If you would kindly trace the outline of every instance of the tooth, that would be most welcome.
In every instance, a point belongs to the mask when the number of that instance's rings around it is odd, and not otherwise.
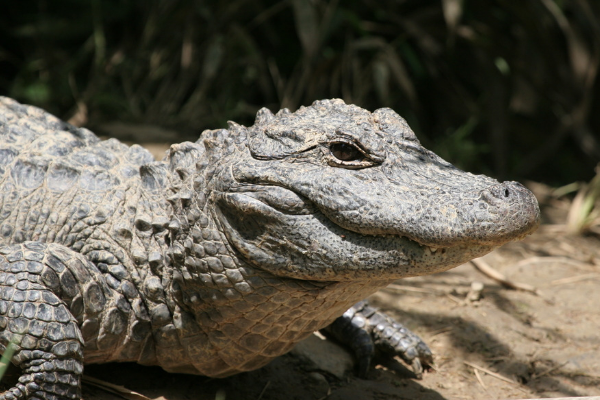
[[[430,251],[433,253],[434,253],[439,249],[435,248],[430,247]]]

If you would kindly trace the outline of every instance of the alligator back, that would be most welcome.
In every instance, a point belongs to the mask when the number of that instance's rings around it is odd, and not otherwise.
[[[115,205],[99,210],[99,204],[108,205],[118,198],[123,199],[127,190],[140,182],[140,166],[155,161],[148,151],[137,145],[130,147],[114,139],[102,141],[87,129],[75,127],[35,107],[25,106],[7,98],[0,98],[0,105],[3,110],[0,119],[0,243],[19,243],[26,241],[56,242],[72,247],[79,241],[83,229],[105,221],[109,214],[116,212]],[[78,221],[81,230],[77,232]]]

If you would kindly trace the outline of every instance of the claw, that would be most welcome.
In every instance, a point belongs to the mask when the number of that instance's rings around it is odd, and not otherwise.
[[[326,334],[351,347],[357,357],[359,377],[366,378],[368,374],[376,348],[379,353],[390,357],[399,356],[402,360],[411,365],[417,379],[422,379],[424,369],[429,367],[434,360],[430,349],[418,336],[388,316],[372,307],[363,301],[350,308],[343,316],[338,318],[330,325],[321,331]]]
[[[370,370],[371,361],[371,357],[367,356],[363,356],[358,359],[358,377],[362,379],[367,379],[369,370]]]
[[[412,362],[411,366],[414,373],[417,379],[422,379],[423,375],[423,367],[419,358],[417,356]]]

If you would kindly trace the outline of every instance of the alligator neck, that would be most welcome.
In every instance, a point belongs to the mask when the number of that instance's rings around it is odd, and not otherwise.
[[[168,251],[172,266],[172,296],[176,305],[173,317],[180,325],[178,329],[179,342],[187,355],[187,366],[181,370],[181,359],[177,370],[217,377],[221,377],[257,368],[288,351],[298,342],[313,332],[327,325],[353,304],[387,283],[382,281],[346,282],[335,282],[300,280],[276,276],[244,261],[230,245],[211,211],[215,206],[210,195],[197,185],[196,190],[188,191],[194,181],[191,177],[171,199],[175,211],[170,224],[172,241]],[[163,359],[160,353],[172,351],[159,345],[157,347],[157,359]],[[168,371],[171,366],[162,364]]]

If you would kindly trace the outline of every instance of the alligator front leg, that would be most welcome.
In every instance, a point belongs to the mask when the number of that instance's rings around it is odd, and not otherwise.
[[[91,263],[82,256],[64,247],[33,242],[27,242],[17,245],[0,247],[0,343],[3,353],[8,346],[13,346],[15,350],[12,362],[22,369],[22,373],[16,385],[0,395],[0,400],[31,399],[53,400],[58,399],[77,399],[81,397],[80,380],[83,370],[83,340],[78,321],[84,317],[89,320],[102,313],[104,302],[103,291],[95,281],[88,276],[83,267]]]
[[[397,355],[410,365],[418,379],[422,377],[423,368],[432,365],[433,359],[431,351],[421,338],[387,315],[368,305],[367,301],[361,301],[352,307],[330,325],[324,329],[325,333],[331,335],[339,341],[351,347],[358,360],[359,376],[366,377],[376,351],[391,356]]]

